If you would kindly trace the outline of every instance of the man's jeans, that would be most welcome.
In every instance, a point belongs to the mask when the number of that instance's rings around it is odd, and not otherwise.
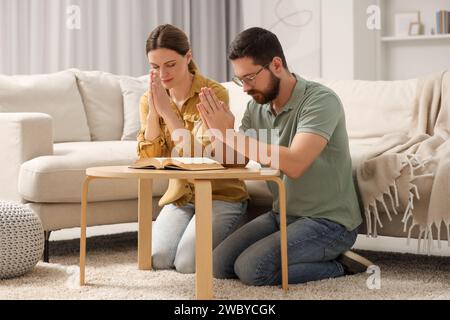
[[[195,206],[189,202],[186,206],[179,207],[173,204],[165,205],[161,211],[153,225],[152,240],[152,264],[154,269],[169,269],[175,267],[177,271],[184,273],[195,273]],[[213,249],[220,243],[238,227],[244,219],[247,207],[247,201],[241,202],[229,202],[212,200]]]
[[[243,282],[249,285],[276,285],[281,283],[281,268],[279,215],[271,211],[249,222],[233,233],[214,250],[214,277],[219,278],[238,278]],[[342,276],[344,272],[343,266],[335,260],[342,252],[350,249],[356,240],[358,228],[349,232],[344,226],[327,219],[287,216],[288,264],[288,281],[292,284]]]

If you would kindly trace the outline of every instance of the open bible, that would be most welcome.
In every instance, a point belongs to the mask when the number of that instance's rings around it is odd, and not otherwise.
[[[211,170],[226,169],[220,163],[212,159],[204,157],[172,157],[168,158],[160,157],[154,157],[152,158],[138,159],[135,163],[130,166],[130,168],[139,169],[164,169],[187,170]]]

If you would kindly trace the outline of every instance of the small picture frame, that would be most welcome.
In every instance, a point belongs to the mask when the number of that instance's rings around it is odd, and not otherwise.
[[[422,33],[422,24],[421,24],[417,22],[413,22],[415,23],[410,23],[409,28],[409,30],[408,35],[413,36],[421,35]]]
[[[398,36],[408,36],[410,31],[410,25],[413,23],[420,23],[420,12],[407,12],[405,13],[399,13],[395,14],[395,35]]]

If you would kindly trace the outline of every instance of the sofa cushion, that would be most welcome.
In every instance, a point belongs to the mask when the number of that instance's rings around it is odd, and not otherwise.
[[[54,145],[54,155],[37,157],[22,164],[19,176],[19,192],[24,199],[34,202],[65,203],[80,203],[82,186],[85,176],[85,169],[89,167],[115,165],[130,165],[136,158],[137,141],[102,141],[100,142],[82,142],[62,143]],[[91,183],[88,201],[128,200],[137,198],[137,179],[100,179]],[[153,191],[153,196],[161,196],[167,188],[167,181],[159,180],[154,182]]]
[[[73,73],[69,71],[63,71],[58,73],[38,75],[24,75],[8,76],[0,75],[0,112],[32,112],[45,113],[51,116],[53,120],[53,137],[55,142],[84,141],[90,141],[90,135],[85,112],[80,94],[78,90],[75,77]]]
[[[122,95],[119,82],[120,77],[112,74],[100,71],[82,71],[75,69],[71,69],[75,74],[83,102],[87,117],[87,121],[91,135],[91,140],[96,141],[103,141],[120,140],[122,135],[123,123],[123,108]]]
[[[122,135],[121,140],[136,140],[138,131],[140,130],[140,124],[139,105],[141,96],[148,90],[148,83],[149,79],[148,75],[137,78],[133,77],[124,77],[126,76],[120,78],[120,86],[122,91],[123,101],[124,122],[123,127],[123,131]]]
[[[350,139],[372,138],[379,137],[392,132],[407,132],[412,122],[412,108],[416,91],[417,79],[393,81],[375,81],[311,79],[314,81],[321,83],[335,91],[342,101],[346,116],[346,122],[348,134]]]

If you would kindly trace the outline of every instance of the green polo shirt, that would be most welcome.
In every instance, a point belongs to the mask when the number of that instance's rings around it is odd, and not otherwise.
[[[362,220],[352,176],[348,137],[346,129],[344,110],[338,96],[330,89],[320,84],[306,80],[296,75],[297,82],[290,99],[278,115],[272,113],[270,103],[262,105],[253,100],[249,102],[240,127],[240,131],[259,140],[271,143],[270,134],[270,130],[279,129],[279,140],[272,143],[277,143],[281,146],[290,147],[295,135],[304,132],[320,135],[329,142],[319,156],[301,177],[294,180],[281,173],[281,177],[286,187],[287,214],[293,216],[303,216],[315,218],[325,218],[341,224],[351,231],[361,224]],[[273,210],[279,212],[278,190],[276,184],[268,181],[268,186],[274,197]],[[261,134],[260,129],[267,129],[269,134]],[[245,132],[249,129],[256,129],[256,135],[250,131]]]

